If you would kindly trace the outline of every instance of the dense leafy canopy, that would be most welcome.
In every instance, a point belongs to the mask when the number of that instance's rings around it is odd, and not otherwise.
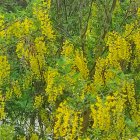
[[[1,122],[0,129],[0,139],[5,140],[15,139],[20,140],[30,139],[31,140],[47,140],[51,139],[66,140],[72,140],[76,139],[81,140],[124,140],[133,139],[138,140],[140,137],[140,48],[140,4],[139,0],[64,0],[26,0],[11,0],[1,1],[0,12],[0,118]]]

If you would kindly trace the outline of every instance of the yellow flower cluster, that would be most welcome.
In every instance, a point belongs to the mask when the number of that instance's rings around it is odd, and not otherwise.
[[[115,108],[113,111],[112,116],[113,116],[112,119],[114,122],[112,122],[112,128],[114,128],[114,135],[116,135],[116,137],[121,135],[120,134],[124,132],[125,128],[124,130],[125,126],[125,114],[124,116],[125,105],[126,99],[121,97],[122,96],[117,96],[119,97],[115,97],[117,98]]]
[[[45,65],[45,57],[46,51],[47,49],[45,44],[44,39],[43,37],[39,37],[35,39],[35,45],[36,53],[36,57],[38,61],[40,69],[42,69]]]
[[[139,21],[136,20],[134,23],[127,24],[125,30],[125,34],[124,34],[128,41],[131,42],[132,46],[131,44],[132,55],[131,53],[132,58],[131,56],[132,59],[131,60],[131,66],[132,64],[131,70],[134,70],[132,71],[139,69],[140,59],[140,44],[139,46],[140,42],[140,34]],[[140,75],[139,70],[135,77],[137,80],[140,79]]]
[[[69,140],[73,140],[74,139],[78,136],[78,137],[80,136],[80,132],[82,128],[83,117],[82,119],[81,114],[82,113],[73,110],[66,105],[66,102],[62,102],[64,103],[61,103],[56,112],[56,119],[54,129],[55,138],[61,138],[61,137]]]
[[[35,46],[36,52],[38,55],[45,54],[47,49],[45,43],[44,38],[42,35],[41,37],[37,37],[34,42],[35,42]]]
[[[10,65],[9,64],[6,56],[0,56],[0,88],[6,83],[8,82],[10,75]],[[5,117],[5,111],[4,113],[5,104],[4,97],[2,95],[2,91],[0,91],[0,120],[4,119]]]
[[[21,97],[22,94],[19,82],[18,81],[17,79],[15,82],[14,80],[12,87],[13,85],[13,91],[16,97]]]
[[[124,114],[125,104],[126,100],[117,95],[119,94],[117,93],[115,93],[115,96],[111,96],[109,95],[107,96],[105,101],[99,97],[97,97],[97,100],[95,105],[91,105],[91,118],[92,118],[94,122],[92,127],[94,128],[92,129],[100,129],[102,131],[105,138],[109,138],[115,137],[116,140],[118,135],[119,136],[124,130],[125,124],[125,119]]]
[[[88,79],[89,74],[89,70],[88,70],[86,58],[84,58],[83,53],[77,50],[75,53],[75,63],[79,71],[84,79]]]
[[[0,56],[0,87],[4,82],[5,80],[9,78],[10,74],[10,65],[9,64],[6,56]]]
[[[132,30],[133,32],[134,29],[137,23],[133,23],[129,24],[126,24],[125,26],[125,30],[123,34],[124,37],[127,37],[127,40],[131,40],[133,36],[132,32],[133,34]]]
[[[114,97],[112,97],[108,96],[107,98],[107,102],[104,104],[102,99],[99,97],[97,97],[97,101],[95,105],[91,105],[91,116],[94,122],[92,127],[95,128],[99,128],[101,130],[108,131],[110,129],[111,125],[111,120],[110,111],[111,107],[114,107],[115,103],[113,100],[114,100]]]
[[[140,111],[138,109],[137,103],[135,97],[134,81],[132,80],[128,81],[124,80],[126,81],[122,81],[122,88],[121,88],[113,93],[112,92],[112,97],[111,95],[107,95],[105,99],[100,98],[102,97],[97,96],[96,101],[96,103],[91,105],[90,107],[91,111],[91,117],[93,120],[93,130],[100,129],[103,133],[101,134],[105,137],[103,138],[118,139],[125,137],[123,138],[128,138],[132,137],[131,132],[130,132],[128,127],[126,124],[126,110],[130,110],[130,113],[132,121],[135,122],[137,127],[138,127],[140,122],[139,115]],[[129,103],[129,107],[128,105]]]
[[[39,108],[41,106],[43,99],[42,101],[42,96],[40,95],[36,96],[35,97],[34,106],[35,108]]]
[[[23,28],[22,31],[23,31],[23,35],[28,35],[30,32],[30,28],[31,30],[34,26],[32,20],[28,18],[25,18],[21,23],[21,27]]]
[[[8,29],[7,27],[5,31],[4,29],[4,34],[2,34],[8,38],[10,38],[12,36],[16,36],[14,37],[20,38],[24,36],[29,34],[30,33],[30,29],[32,29],[34,27],[33,24],[32,20],[28,18],[26,18],[22,21],[18,20],[13,23],[9,26],[8,25]]]
[[[10,99],[12,96],[13,90],[11,89],[7,89],[5,99],[6,101],[10,100]]]
[[[55,37],[51,21],[50,20],[49,14],[48,11],[49,13],[50,4],[50,0],[46,2],[44,0],[40,1],[43,3],[39,5],[35,5],[33,9],[33,13],[37,18],[40,22],[41,25],[42,35],[46,36],[49,40],[51,40],[55,39]]]
[[[74,48],[73,44],[71,44],[67,39],[63,44],[63,48],[62,55],[66,56],[64,57],[69,57],[73,54]]]
[[[127,95],[128,101],[130,106],[129,106],[131,109],[130,113],[133,120],[133,121],[137,121],[137,125],[140,125],[138,123],[140,119],[139,118],[138,109],[136,108],[138,108],[135,97],[134,80],[133,82],[133,80],[129,82],[125,81],[122,89],[125,94]]]
[[[16,47],[16,51],[18,58],[22,58],[23,57],[25,52],[24,47],[24,43],[25,42],[21,41],[17,43]]]
[[[105,85],[116,77],[116,73],[114,72],[117,71],[121,71],[121,68],[119,62],[115,60],[111,61],[108,59],[108,55],[107,58],[100,58],[100,57],[96,60],[95,73],[93,77],[94,80],[93,85],[97,87],[98,89],[98,85],[100,87]],[[118,81],[115,81],[119,83],[120,82],[118,78]],[[114,69],[115,71],[113,71]]]
[[[40,78],[41,74],[40,71],[41,73],[40,69],[41,70],[40,68],[38,59],[34,56],[31,55],[29,59],[30,59],[30,66],[33,74],[38,78]]]
[[[126,38],[124,38],[117,33],[115,32],[111,32],[113,33],[109,33],[108,36],[106,44],[107,45],[109,46],[109,51],[108,58],[110,62],[115,63],[112,61],[117,61],[115,60],[119,61],[124,60],[128,62],[129,62],[131,53],[130,45],[129,44],[125,39]]]
[[[23,50],[23,55],[25,56],[26,60],[29,60],[30,66],[31,69],[34,75],[36,75],[37,78],[40,78],[42,75],[41,71],[42,71],[45,66],[45,60],[46,48],[47,50],[44,39],[43,37],[37,37],[34,42],[34,45],[30,46],[29,48],[25,50],[22,48],[21,47],[23,47],[23,44],[19,44],[18,46],[20,46],[17,48],[21,48],[20,50]],[[21,55],[18,51],[19,49],[17,49],[18,54],[20,57]]]
[[[133,60],[133,65],[136,68],[139,66],[140,63],[140,29],[138,31],[134,33],[132,39],[134,41],[135,44],[135,50],[134,50],[134,54],[135,54],[135,59]],[[133,49],[134,49],[134,48]]]
[[[94,83],[100,85],[101,86],[105,84],[105,76],[104,76],[106,69],[107,63],[106,59],[102,58],[98,58],[98,60],[96,62],[95,72],[94,77]]]
[[[1,94],[1,91],[0,93],[0,120],[4,119],[6,114],[5,113],[5,108],[4,110],[5,106],[5,102],[4,99]]]
[[[99,71],[101,77],[102,74],[102,77],[104,73],[105,77],[105,78],[109,79],[109,76],[111,78],[112,77],[113,79],[113,75],[114,75],[111,70],[111,69],[115,69],[119,71],[121,71],[121,67],[119,61],[117,60],[113,60],[113,57],[111,61],[111,58],[109,58],[109,54],[106,58],[102,58],[100,57],[96,60],[96,64],[95,73]],[[107,72],[109,74],[107,77]],[[96,76],[93,77],[96,78]]]

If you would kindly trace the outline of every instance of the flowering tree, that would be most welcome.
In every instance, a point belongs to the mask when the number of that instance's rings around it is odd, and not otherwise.
[[[121,2],[117,0],[98,1],[89,0],[77,1],[71,5],[69,1],[65,0],[63,2],[47,0],[33,0],[28,7],[19,13],[5,13],[0,15],[0,119],[2,124],[0,128],[0,137],[3,139],[17,139],[21,140],[28,139],[34,140],[43,139],[67,139],[65,140],[82,139],[92,140],[101,139],[117,140],[124,139],[138,139],[140,136],[140,75],[140,13],[139,2],[135,1],[131,1]]]

